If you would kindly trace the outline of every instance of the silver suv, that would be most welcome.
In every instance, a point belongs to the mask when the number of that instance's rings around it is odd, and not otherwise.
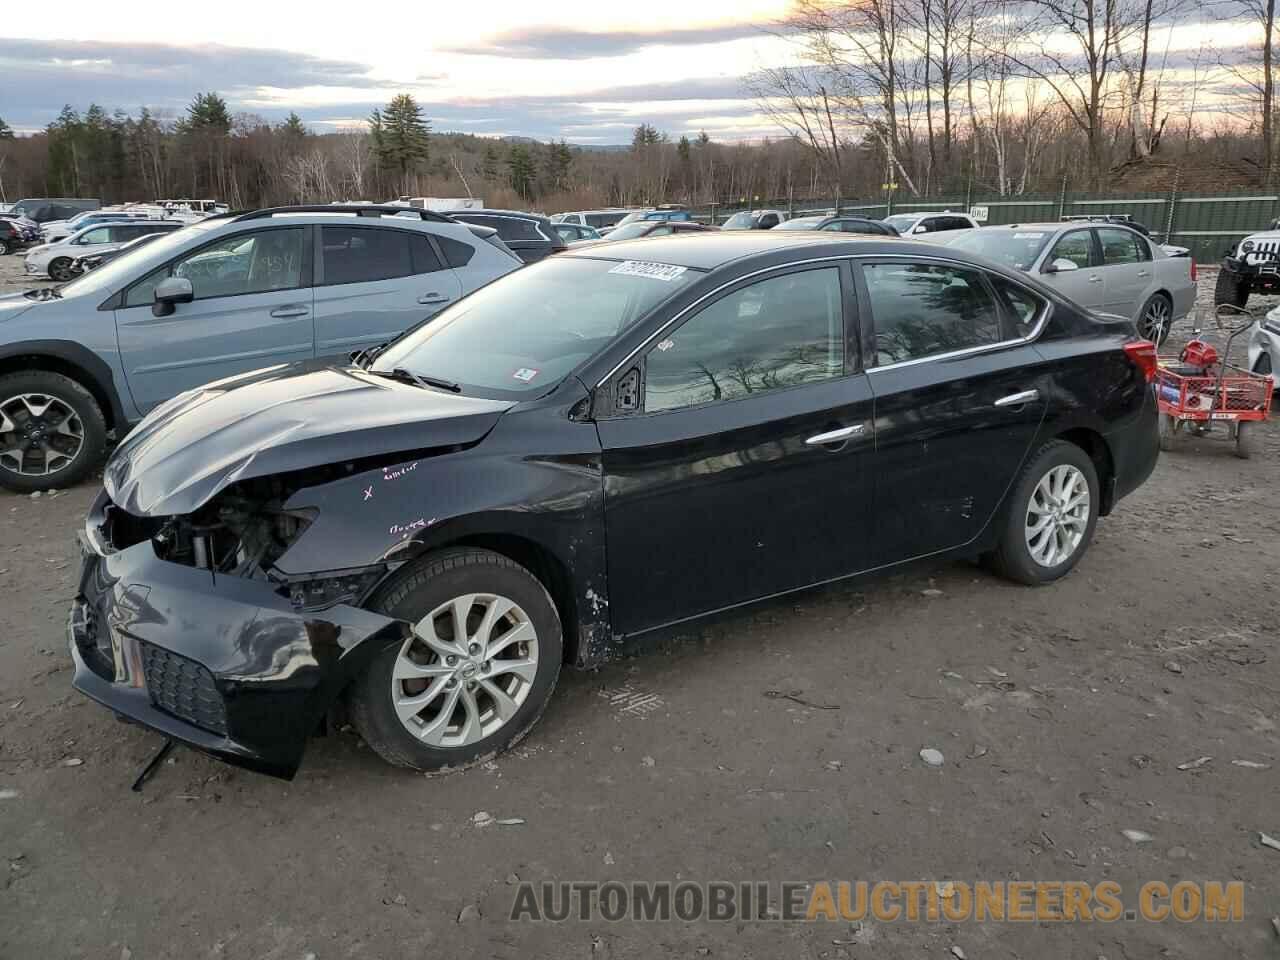
[[[149,410],[187,389],[262,367],[310,359],[348,361],[352,353],[385,343],[477,288],[522,265],[491,228],[463,224],[439,213],[398,208],[317,206],[276,208],[209,218],[160,238],[62,286],[0,296],[0,485],[30,491],[66,486],[79,480],[100,459],[109,430],[121,436]]]

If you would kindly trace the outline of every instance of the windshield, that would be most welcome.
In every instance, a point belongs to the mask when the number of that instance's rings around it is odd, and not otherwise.
[[[646,216],[649,211],[631,211],[616,222],[618,226],[628,224],[639,220]]]
[[[401,367],[414,374],[456,381],[465,393],[502,399],[520,399],[545,392],[654,308],[701,274],[677,265],[557,256],[525,267],[483,287],[392,344],[370,364],[373,370],[389,372]]]
[[[774,227],[775,230],[813,230],[827,218],[820,216],[796,218],[783,222]]]
[[[898,214],[887,217],[884,221],[892,226],[901,233],[905,233],[920,219],[918,215],[906,214]]]
[[[622,240],[635,238],[643,236],[652,226],[652,223],[648,221],[637,221],[627,224],[618,226],[608,234],[608,240]]]
[[[58,288],[61,291],[79,293],[107,287],[121,287],[133,280],[138,279],[135,264],[142,264],[142,258],[146,258],[149,265],[162,259],[185,245],[194,232],[208,229],[213,224],[197,224],[153,236],[159,237],[150,242],[125,249],[121,254],[95,270],[83,274]]]
[[[730,230],[735,229],[749,229],[753,226],[754,218],[751,211],[742,211],[730,217],[722,226],[722,229]]]
[[[1022,270],[1029,270],[1055,231],[1040,229],[988,229],[961,231],[948,245],[984,256],[998,263]]]

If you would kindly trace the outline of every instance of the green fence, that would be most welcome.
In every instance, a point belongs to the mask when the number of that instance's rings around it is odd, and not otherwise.
[[[915,211],[969,211],[985,207],[987,225],[1057,221],[1069,216],[1125,214],[1146,225],[1158,241],[1188,247],[1198,262],[1213,263],[1244,236],[1268,228],[1280,215],[1280,197],[1259,191],[1208,195],[1129,192],[1110,194],[1057,193],[1013,196],[963,195],[922,199],[890,193],[877,198],[838,200],[839,211],[876,218]],[[707,205],[693,210],[698,219],[719,224],[741,209],[781,209],[793,216],[835,212],[837,201],[827,198],[802,200],[794,198],[754,199],[749,203]]]

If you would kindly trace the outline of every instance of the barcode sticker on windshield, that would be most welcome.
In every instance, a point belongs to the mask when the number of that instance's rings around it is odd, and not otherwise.
[[[1014,233],[1014,239],[1043,239],[1045,235],[1044,233]]]
[[[652,262],[634,261],[624,261],[608,271],[609,273],[643,277],[669,282],[686,272],[687,268],[682,266]]]

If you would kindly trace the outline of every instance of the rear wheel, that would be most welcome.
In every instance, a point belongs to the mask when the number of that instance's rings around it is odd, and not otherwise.
[[[0,256],[6,255],[10,252],[9,241],[5,239],[0,239]]]
[[[51,261],[48,267],[48,276],[55,281],[64,282],[72,279],[71,266],[72,262],[70,257],[57,257]]]
[[[1089,455],[1081,447],[1056,439],[1044,445],[1028,462],[1012,491],[999,544],[993,557],[996,569],[1011,580],[1030,585],[1046,584],[1062,577],[1072,569],[1089,546],[1097,521],[1099,502],[1099,487],[1096,469]]]
[[[70,486],[82,479],[99,460],[104,452],[106,429],[103,414],[94,398],[82,385],[63,375],[47,371],[30,371],[0,376],[0,485],[19,491],[33,491]]]
[[[1249,459],[1258,452],[1258,439],[1255,429],[1255,424],[1250,421],[1241,421],[1237,423],[1235,454],[1242,459]]]
[[[1238,273],[1223,266],[1219,272],[1215,286],[1214,297],[1215,306],[1227,304],[1242,308],[1246,305],[1249,294],[1248,282]]]
[[[377,656],[350,693],[352,719],[357,730],[373,750],[391,764],[427,771],[463,768],[509,748],[527,733],[543,712],[558,679],[563,648],[559,615],[544,586],[528,571],[504,556],[481,549],[447,550],[416,567],[372,604],[376,610],[414,624],[411,637]]]
[[[1172,321],[1172,302],[1166,295],[1158,293],[1152,295],[1143,307],[1137,325],[1139,335],[1159,346],[1163,344],[1169,334]]]

